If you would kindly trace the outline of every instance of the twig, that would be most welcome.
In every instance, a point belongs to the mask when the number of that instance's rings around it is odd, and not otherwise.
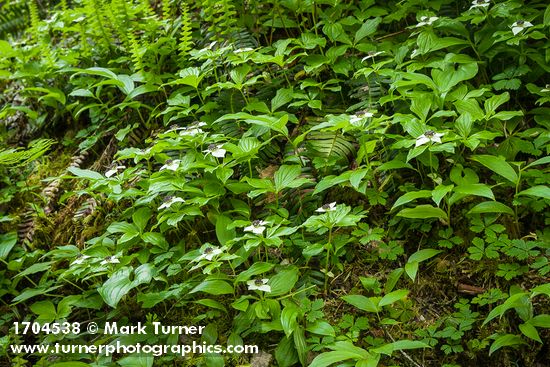
[[[419,367],[424,367],[413,359],[412,358],[412,357],[408,355],[405,351],[401,350],[400,349],[401,354],[411,362],[414,366]],[[395,340],[392,336],[386,329],[384,326],[383,329],[385,333],[392,341],[393,342],[395,342]]]

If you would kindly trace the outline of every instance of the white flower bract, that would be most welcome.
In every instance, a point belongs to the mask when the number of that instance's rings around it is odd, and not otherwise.
[[[85,255],[81,255],[77,257],[77,259],[72,262],[71,265],[77,265],[82,264],[91,256]]]
[[[511,25],[513,35],[516,35],[526,29],[533,26],[533,24],[528,21],[520,20],[519,20],[515,22]]]
[[[435,21],[439,19],[439,18],[434,16],[430,17],[426,16],[422,16],[419,18],[420,22],[415,26],[417,27],[421,27],[427,25],[432,25]]]
[[[215,246],[206,245],[202,250],[201,253],[194,261],[200,261],[206,259],[204,260],[212,261],[213,258],[218,255],[222,253],[223,253],[223,249]]]
[[[317,209],[316,208],[316,212],[328,212],[336,210],[336,202],[331,202],[333,203],[325,204],[321,207]]]
[[[356,126],[360,125],[360,121],[361,122],[366,118],[370,118],[374,116],[375,115],[371,112],[364,110],[366,111],[359,111],[350,117],[350,123],[355,126]]]
[[[245,47],[247,48],[241,48],[234,50],[235,55],[236,54],[246,52],[254,51],[255,50],[249,47]]]
[[[369,51],[366,56],[362,59],[362,63],[363,62],[371,58],[373,58],[384,53],[384,51]]]
[[[266,229],[265,225],[269,223],[268,222],[260,220],[254,220],[252,223],[252,225],[244,228],[244,231],[247,232],[252,232],[255,234],[262,234],[265,229]]]
[[[163,204],[161,204],[158,208],[158,210],[162,210],[163,209],[168,208],[175,203],[180,202],[185,202],[184,198],[168,196],[163,200]]]
[[[220,158],[226,157],[225,156],[226,152],[226,150],[222,148],[222,145],[212,144],[210,144],[207,149],[203,151],[206,155],[210,154],[215,157]]]
[[[419,136],[416,140],[415,147],[418,147],[422,145],[430,142],[441,143],[441,138],[444,134],[440,133],[436,133],[432,130],[428,130],[423,134]]]
[[[109,169],[105,174],[106,177],[108,178],[116,174],[120,170],[124,169],[127,167],[120,165],[122,166],[115,166]]]
[[[490,3],[490,0],[475,0],[471,3],[471,8],[470,6],[469,10],[476,8],[478,8],[489,7]]]
[[[167,169],[172,171],[176,171],[179,168],[180,160],[173,160],[170,159],[166,160],[164,165],[161,167],[159,171],[161,171]]]
[[[101,265],[112,264],[117,264],[121,262],[114,256],[108,256],[100,263]]]
[[[269,280],[270,279],[253,279],[255,280],[251,280],[247,281],[248,289],[251,290],[257,290],[267,292],[271,292],[271,287],[267,284]]]
[[[204,131],[200,128],[207,125],[203,122],[197,122],[185,128],[180,132],[180,136],[195,136],[195,135],[204,133]]]

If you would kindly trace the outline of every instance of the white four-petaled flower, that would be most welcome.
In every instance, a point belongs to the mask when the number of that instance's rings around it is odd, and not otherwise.
[[[514,22],[511,27],[512,28],[512,32],[515,36],[516,35],[525,29],[533,26],[533,24],[528,21],[521,20],[517,20],[519,21]]]
[[[158,208],[158,210],[162,210],[163,209],[168,208],[173,204],[179,202],[185,202],[185,200],[183,198],[170,196],[166,196],[163,201],[163,202]]]
[[[184,128],[180,133],[181,136],[194,136],[198,134],[200,134],[204,132],[201,128],[202,126],[206,126],[206,123],[202,122],[195,122],[195,123],[189,126]]]
[[[160,168],[160,171],[167,169],[172,171],[176,171],[179,168],[180,160],[175,160],[169,159],[167,160],[166,160],[164,165]]]
[[[203,151],[206,155],[210,154],[215,157],[219,158],[223,158],[225,155],[226,154],[226,150],[222,148],[222,145],[212,144],[210,144],[207,149]]]
[[[316,212],[328,212],[336,210],[336,202],[332,202],[332,203],[325,204],[321,207],[317,209],[316,208]]]
[[[439,19],[439,18],[434,16],[430,17],[426,16],[422,16],[419,18],[420,22],[415,26],[417,27],[421,27],[427,25],[432,25],[435,21]]]
[[[265,229],[266,229],[265,225],[269,223],[268,222],[260,220],[254,220],[252,223],[252,225],[244,228],[244,231],[247,232],[252,232],[255,234],[262,234]]]
[[[474,0],[472,3],[470,8],[468,9],[470,10],[476,8],[477,8],[489,7],[490,3],[490,0]]]
[[[91,256],[85,255],[79,255],[76,260],[73,261],[71,265],[77,265],[82,264]]]
[[[359,111],[350,117],[350,123],[353,125],[358,126],[361,121],[365,118],[370,118],[374,116],[375,115],[371,112],[365,110],[363,111]]]
[[[118,171],[126,168],[125,166],[121,165],[120,166],[114,165],[105,173],[105,176],[108,178],[116,174]]]
[[[100,263],[101,265],[112,264],[117,264],[121,262],[114,256],[108,256]]]
[[[271,292],[271,287],[267,284],[269,280],[270,279],[253,279],[255,280],[251,280],[247,281],[248,289],[251,290],[257,290],[267,292]]]
[[[428,130],[423,134],[419,136],[416,140],[416,142],[415,146],[417,147],[430,142],[441,143],[441,137],[445,134],[439,133],[437,133],[431,130]]]
[[[220,248],[215,246],[206,245],[202,251],[201,250],[201,255],[197,257],[194,261],[200,261],[204,259],[210,261],[216,256],[222,253],[223,253],[223,249]]]

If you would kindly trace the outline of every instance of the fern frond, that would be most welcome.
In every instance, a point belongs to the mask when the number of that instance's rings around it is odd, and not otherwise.
[[[139,5],[135,7],[136,13],[143,13],[143,16],[147,18],[156,18],[157,16],[154,11],[150,4],[149,0],[139,0]]]
[[[39,24],[40,20],[38,8],[36,3],[35,0],[32,0],[28,2],[29,11],[31,23],[31,27],[30,28],[31,34],[35,43],[39,43],[41,36],[40,38],[39,29]]]
[[[99,42],[102,42],[106,47],[106,49],[111,49],[111,38],[109,37],[105,22],[103,8],[99,0],[82,0],[85,6],[85,10],[87,14],[88,25],[90,29],[94,35],[98,35],[100,39]]]
[[[162,0],[161,2],[162,14],[164,19],[169,19],[171,15],[172,11],[171,3],[170,0]]]
[[[132,32],[129,32],[128,37],[130,45],[130,50],[133,67],[136,72],[140,72],[144,70],[141,52],[140,48],[141,48],[139,43],[135,36]]]
[[[29,20],[29,9],[26,1],[22,0],[18,0],[14,1],[11,1],[7,3],[0,4],[0,38],[5,38],[9,34],[16,36],[24,32],[27,27]]]
[[[236,16],[237,14],[233,5],[229,0],[216,1],[214,0],[204,0],[202,4],[202,9],[203,19],[210,24],[208,28],[208,31],[213,39],[221,43],[229,38],[228,35],[229,35],[236,31]]]
[[[181,7],[181,32],[180,41],[178,46],[180,62],[180,66],[184,67],[186,57],[191,49],[193,45],[192,37],[191,20],[189,13],[189,8],[187,4],[183,3]]]
[[[27,164],[45,154],[55,142],[54,140],[46,139],[40,139],[33,142],[26,150],[16,149],[12,149],[0,150],[0,165],[9,166],[15,167]]]
[[[130,21],[127,9],[124,0],[112,0],[110,6],[110,11],[107,12],[107,15],[110,21],[111,25],[119,39],[127,50],[131,47],[127,34]]]

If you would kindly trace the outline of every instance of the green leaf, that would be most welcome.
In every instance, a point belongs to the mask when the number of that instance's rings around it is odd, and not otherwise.
[[[515,345],[527,344],[521,337],[516,335],[510,334],[507,334],[497,337],[491,346],[489,352],[489,356],[493,354],[494,352],[503,347]]]
[[[523,195],[534,196],[543,198],[548,199],[550,199],[550,189],[548,186],[538,185],[522,191],[517,194],[519,196]]]
[[[116,307],[118,303],[132,288],[132,283],[129,278],[131,273],[131,268],[127,267],[123,267],[111,275],[109,279],[100,287],[98,289],[99,294],[101,295],[106,304],[114,308]]]
[[[527,165],[525,168],[526,169],[536,165],[546,164],[550,163],[550,156],[548,156],[536,160]]]
[[[376,31],[378,26],[381,22],[383,18],[377,17],[376,18],[367,20],[357,31],[355,34],[354,41],[355,44],[362,40],[364,38],[373,35]]]
[[[279,343],[275,351],[275,357],[279,367],[289,367],[294,365],[298,362],[299,358],[298,359],[297,353],[293,345],[293,340],[284,336]]]
[[[269,283],[271,287],[271,292],[266,295],[273,297],[279,296],[290,292],[298,280],[299,272],[298,268],[292,266],[282,270],[277,274],[271,278]]]
[[[0,235],[0,259],[6,259],[9,254],[14,246],[17,242],[17,233],[15,232],[11,232],[9,233]]]
[[[374,357],[362,348],[355,347],[351,342],[345,341],[340,341],[329,347],[334,351],[323,353],[317,356],[311,363],[308,367],[326,367],[338,362],[341,362],[349,359],[360,360],[364,360],[369,359]]]
[[[285,306],[281,313],[281,323],[284,333],[288,338],[293,333],[298,324],[297,319],[299,315],[299,309],[294,303],[290,303],[286,306]]]
[[[531,290],[531,295],[530,297],[532,298],[540,294],[544,294],[549,297],[550,297],[550,283],[546,283],[536,287]]]
[[[441,201],[454,187],[454,185],[444,185],[440,184],[431,192],[431,196],[433,201],[439,206],[439,205]]]
[[[438,254],[442,252],[441,250],[429,249],[424,249],[416,252],[410,256],[405,267],[405,271],[411,280],[415,280],[419,265],[420,262],[427,260]]]
[[[360,295],[349,295],[341,297],[343,300],[364,311],[376,313],[380,310],[376,303],[371,300],[370,298]]]
[[[543,343],[536,328],[532,324],[528,323],[523,323],[519,325],[519,328],[523,335],[527,336],[529,338],[539,342],[539,343]]]
[[[205,75],[201,75],[200,70],[196,67],[190,67],[180,71],[179,74],[180,78],[175,81],[176,84],[181,84],[188,85],[196,89],[197,89],[200,82]]]
[[[404,298],[409,294],[409,290],[405,290],[404,289],[400,290],[397,290],[385,295],[380,301],[377,307],[381,307],[392,304]]]
[[[492,171],[505,178],[515,184],[518,180],[518,176],[517,174],[510,164],[506,162],[505,158],[500,156],[484,155],[477,155],[470,158],[475,161],[480,163]]]
[[[494,200],[494,195],[490,187],[485,184],[479,183],[477,184],[462,184],[454,188],[454,192],[463,195],[472,195],[484,197]]]
[[[190,291],[189,293],[203,292],[214,295],[232,294],[234,291],[232,285],[225,281],[221,280],[207,280],[202,282]]]
[[[282,88],[277,90],[277,92],[275,96],[271,101],[271,112],[274,112],[281,107],[293,100],[293,96],[294,92],[293,89],[289,88]]]
[[[152,211],[150,208],[146,207],[142,207],[137,210],[137,211],[133,213],[132,218],[134,223],[138,229],[140,233],[144,230],[149,220],[152,216]]]
[[[471,209],[467,214],[473,214],[494,213],[503,213],[511,215],[514,215],[514,211],[506,205],[499,202],[493,201],[483,202],[478,204]]]
[[[390,356],[396,351],[403,350],[414,349],[427,348],[431,347],[425,343],[420,341],[406,340],[401,340],[391,343],[385,344],[379,347],[370,350],[373,352]]]
[[[48,300],[36,302],[30,306],[31,311],[37,315],[37,320],[44,322],[50,322],[56,319],[57,315],[55,305],[51,301]]]
[[[78,177],[91,179],[92,180],[98,180],[105,179],[105,177],[99,173],[91,170],[76,168],[78,167],[69,167],[67,170],[71,173]]]
[[[420,205],[415,208],[409,208],[401,210],[397,215],[402,217],[416,219],[438,218],[447,221],[448,219],[447,215],[442,209],[434,207],[430,205]]]
[[[550,315],[546,314],[542,314],[536,316],[529,320],[528,319],[528,323],[536,327],[550,328]]]
[[[492,115],[496,112],[497,108],[508,101],[509,101],[510,97],[509,93],[505,91],[505,93],[499,95],[495,95],[487,99],[484,103],[484,107],[486,114],[487,118],[488,117]]]
[[[420,190],[418,191],[414,191],[405,193],[405,194],[398,198],[394,204],[391,209],[392,210],[397,207],[403,205],[419,198],[428,198],[432,196],[432,192],[428,190]]]
[[[265,273],[271,270],[274,266],[274,264],[263,262],[255,262],[251,267],[244,271],[239,274],[235,279],[235,283],[247,281],[252,277],[256,275]]]
[[[473,60],[467,63],[461,64],[456,68],[452,64],[446,67],[441,70],[433,68],[431,73],[433,81],[435,82],[441,92],[447,92],[451,90],[451,88],[458,84],[459,82],[473,78],[477,74],[478,70],[478,64]]]
[[[401,268],[397,268],[392,271],[387,277],[386,283],[384,287],[384,290],[386,293],[391,292],[401,277],[405,269]]]
[[[328,322],[320,320],[318,320],[312,324],[308,323],[308,326],[306,330],[311,333],[312,333],[325,336],[330,336],[334,337],[335,335],[335,331],[334,329]]]
[[[216,235],[221,245],[225,245],[229,241],[236,237],[236,232],[234,228],[229,229],[228,226],[233,222],[231,218],[220,214],[216,216],[216,224],[215,222]]]
[[[293,334],[294,343],[300,362],[304,367],[307,363],[308,348],[303,327],[297,326]]]
[[[274,180],[275,188],[276,192],[280,192],[286,188],[295,188],[300,186],[306,183],[311,182],[307,179],[303,178],[297,178],[301,173],[301,167],[297,165],[282,165],[274,175]]]

